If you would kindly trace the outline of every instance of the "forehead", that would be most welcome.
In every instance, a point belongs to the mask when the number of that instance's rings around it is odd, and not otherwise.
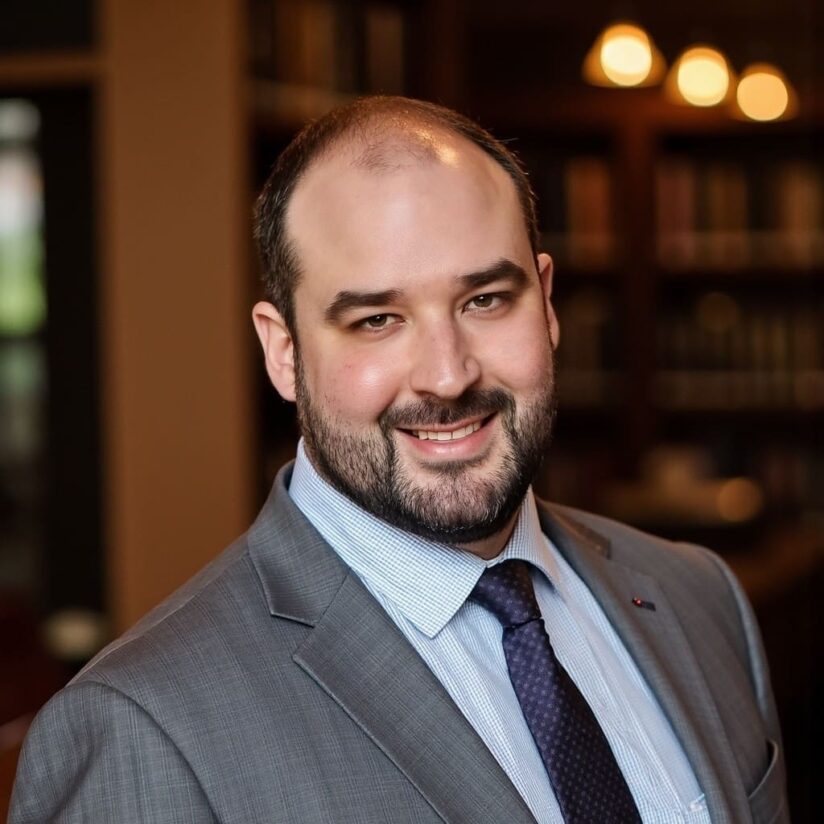
[[[480,148],[460,136],[427,132],[409,145],[396,141],[337,149],[312,165],[296,187],[287,214],[287,230],[301,266],[300,289],[404,287],[430,276],[458,275],[504,258],[519,261],[532,255],[515,185],[506,171]]]

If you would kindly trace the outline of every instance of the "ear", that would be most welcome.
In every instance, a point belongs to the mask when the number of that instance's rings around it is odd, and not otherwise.
[[[549,326],[550,337],[553,350],[557,348],[560,337],[560,330],[556,314],[551,302],[554,269],[551,257],[545,253],[540,253],[537,257],[537,262],[538,274],[544,296],[545,309]]]
[[[295,353],[294,342],[283,318],[273,304],[261,300],[253,308],[252,319],[263,350],[267,372],[272,384],[284,400],[294,402],[296,398],[295,391]]]

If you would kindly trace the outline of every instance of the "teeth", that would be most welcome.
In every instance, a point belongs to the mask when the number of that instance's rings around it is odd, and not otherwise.
[[[413,434],[421,440],[428,440],[445,441],[461,439],[475,432],[481,428],[481,422],[477,421],[464,427],[448,432],[438,431],[439,432],[420,430],[412,430]]]

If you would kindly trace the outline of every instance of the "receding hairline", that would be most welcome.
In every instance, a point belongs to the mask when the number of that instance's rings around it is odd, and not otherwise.
[[[480,170],[488,182],[485,186],[505,187],[516,209],[520,201],[517,186],[505,169],[483,149],[461,133],[435,124],[413,122],[395,123],[377,133],[367,128],[349,136],[342,135],[307,165],[295,187],[286,209],[283,227],[285,239],[293,253],[298,277],[295,283],[296,288],[303,273],[304,236],[296,228],[296,214],[313,215],[317,199],[321,198],[327,182],[349,171],[358,176],[378,178],[378,186],[384,186],[379,180],[419,168],[451,170],[466,174],[467,163]]]
[[[297,179],[285,210],[284,229],[285,239],[297,260],[298,254],[293,223],[295,203],[308,178],[324,173],[324,167],[340,162],[350,169],[379,177],[396,173],[417,166],[453,165],[456,147],[473,155],[492,172],[498,168],[511,185],[514,198],[518,200],[517,187],[502,165],[461,132],[432,119],[406,115],[387,117],[378,112],[365,117],[338,134],[311,159]]]
[[[293,326],[292,294],[301,276],[300,265],[288,225],[294,195],[309,172],[337,154],[348,153],[351,161],[375,172],[387,172],[427,161],[438,162],[437,145],[461,144],[465,141],[485,155],[508,175],[514,185],[533,252],[537,253],[538,240],[534,196],[526,172],[517,155],[478,123],[458,112],[427,101],[391,96],[372,96],[355,100],[330,112],[304,128],[279,156],[258,199],[255,212],[255,234],[261,254],[267,296],[283,313],[288,325]]]
[[[369,112],[337,134],[316,154],[302,171],[301,178],[323,163],[337,157],[349,162],[353,167],[376,173],[390,172],[418,163],[436,162],[444,159],[443,144],[455,142],[464,143],[481,151],[470,139],[454,128],[422,113],[390,110]]]

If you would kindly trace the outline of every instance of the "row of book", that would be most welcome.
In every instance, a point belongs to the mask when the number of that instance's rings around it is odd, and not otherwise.
[[[688,304],[667,306],[659,312],[655,344],[656,368],[652,390],[655,401],[664,408],[701,410],[750,408],[795,409],[824,409],[824,304],[814,300],[773,302],[715,291],[702,293]],[[599,407],[614,404],[620,393],[621,355],[621,331],[612,296],[605,289],[593,287],[579,290],[555,302],[563,331],[559,353],[559,391],[562,402],[569,407]]]
[[[617,252],[613,218],[613,178],[608,158],[597,155],[583,156],[526,158],[530,168],[532,183],[537,195],[543,247],[558,260],[578,268],[604,268],[611,265]]]
[[[794,410],[809,412],[824,410],[824,370],[772,371],[738,370],[663,369],[655,373],[652,391],[654,400],[660,409],[687,412],[762,411],[784,412]],[[563,407],[571,410],[606,409],[613,407],[626,393],[622,383],[623,373],[619,370],[586,370],[561,368],[557,378],[559,400]]]
[[[568,408],[596,408],[614,405],[620,388],[618,382],[620,349],[613,297],[604,289],[592,287],[575,290],[574,294],[555,300],[555,308],[561,322],[562,332],[558,358],[558,392],[561,403]]]
[[[824,307],[813,303],[748,304],[725,293],[711,292],[698,297],[691,309],[663,312],[658,325],[657,354],[658,358],[657,399],[662,405],[674,408],[697,408],[784,407],[806,409],[824,409]]]
[[[390,3],[353,3],[340,0],[251,0],[251,56],[255,76],[294,87],[352,93],[359,92],[401,93],[404,86],[405,20],[402,5]]]
[[[678,270],[694,268],[731,269],[751,268],[794,269],[824,265],[824,164],[802,159],[747,164],[728,161],[707,161],[676,155],[663,158],[657,166],[655,185],[655,250],[662,267]],[[537,157],[531,160],[532,181],[537,193],[545,247],[561,261],[580,268],[609,267],[619,252],[616,229],[613,174],[608,155]]]
[[[709,292],[701,295],[690,305],[684,308],[673,308],[662,312],[658,325],[658,359],[660,367],[672,369],[741,370],[757,372],[784,371],[789,372],[824,369],[824,307],[816,301],[799,302],[751,303],[722,292]]]
[[[554,307],[562,325],[562,335],[559,356],[563,369],[580,372],[595,372],[620,367],[619,352],[620,345],[614,295],[602,288],[593,287],[577,289],[571,294],[554,300]]]
[[[658,258],[664,266],[674,268],[715,268],[726,269],[768,267],[780,269],[818,266],[824,263],[824,165],[810,160],[798,159],[759,163],[699,160],[683,156],[670,156],[659,161],[656,177],[656,233]]]

